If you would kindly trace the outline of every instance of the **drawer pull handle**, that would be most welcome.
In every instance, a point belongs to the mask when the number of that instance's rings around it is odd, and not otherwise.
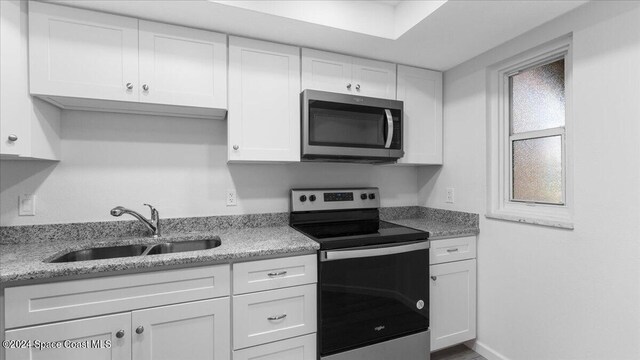
[[[267,275],[270,277],[282,276],[287,274],[287,271],[280,271],[278,272],[269,272]]]
[[[453,252],[457,252],[458,250],[458,248],[453,248],[455,249],[447,249],[447,252],[451,253]]]
[[[435,276],[431,276],[431,279],[434,281],[438,280],[437,279],[437,277]]]
[[[282,315],[277,315],[271,316],[267,318],[270,321],[274,321],[283,319],[288,315],[284,314],[280,314]]]

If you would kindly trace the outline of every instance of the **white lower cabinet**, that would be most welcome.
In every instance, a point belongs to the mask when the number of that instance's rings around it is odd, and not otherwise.
[[[234,360],[316,360],[316,334],[307,335],[257,346],[241,350],[235,351],[233,357]]]
[[[133,359],[138,360],[183,359],[181,360],[199,359],[214,360],[229,359],[230,329],[230,302],[229,297],[202,301],[141,310],[133,312],[131,324],[132,346]]]
[[[433,351],[470,340],[476,337],[476,259],[450,262],[430,266],[430,315],[431,337],[431,351]]]
[[[6,360],[68,360],[105,359],[122,360],[199,359],[216,360],[229,359],[230,328],[230,306],[229,297],[208,300],[141,310],[132,312],[30,327],[6,332],[6,339],[19,341],[29,339],[51,344],[51,348],[41,350],[36,347],[17,349],[7,349]]]
[[[234,265],[234,283],[240,284],[231,299],[231,266],[226,264],[154,272],[10,287],[6,288],[3,295],[4,322],[0,322],[5,339],[16,345],[0,348],[0,359],[15,360],[229,360],[233,352],[234,359],[289,360],[313,360],[316,356],[316,296],[317,268],[314,255],[239,263]],[[32,347],[24,346],[24,340],[31,340]],[[234,338],[233,347],[230,339],[233,332]]]
[[[234,264],[233,269],[233,355],[234,360],[258,359],[263,360],[316,360],[317,304],[317,266],[315,254],[278,259],[263,260]]]
[[[300,335],[316,332],[316,285],[308,285],[234,296],[233,316],[234,324],[234,348],[239,349],[247,347]]]
[[[10,342],[15,341],[18,348],[6,347],[6,360],[122,360],[131,359],[131,335],[129,331],[131,324],[131,313],[124,313],[112,315],[95,317],[79,320],[69,321],[6,331],[5,339]],[[31,340],[33,346],[41,344],[50,348],[28,347],[23,346],[26,340]],[[121,338],[117,338],[120,334],[124,334]],[[83,347],[70,346],[76,344]],[[118,334],[119,330],[124,332]],[[36,339],[40,343],[35,343]]]

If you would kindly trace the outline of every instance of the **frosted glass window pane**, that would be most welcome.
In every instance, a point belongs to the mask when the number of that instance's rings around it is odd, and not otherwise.
[[[565,126],[565,89],[564,58],[557,61],[526,70],[510,77],[510,88],[511,130],[513,134],[529,131],[540,130]]]
[[[558,204],[563,203],[562,157],[562,140],[561,135],[541,138],[529,139],[513,141],[513,200]]]

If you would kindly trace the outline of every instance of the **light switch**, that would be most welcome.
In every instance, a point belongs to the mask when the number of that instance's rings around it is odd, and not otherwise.
[[[19,197],[19,216],[35,216],[36,212],[36,194],[24,194]]]

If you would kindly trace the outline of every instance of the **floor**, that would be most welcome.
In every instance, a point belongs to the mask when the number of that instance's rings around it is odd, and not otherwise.
[[[431,354],[431,360],[487,360],[487,359],[467,347],[463,345],[459,345],[438,351]]]

